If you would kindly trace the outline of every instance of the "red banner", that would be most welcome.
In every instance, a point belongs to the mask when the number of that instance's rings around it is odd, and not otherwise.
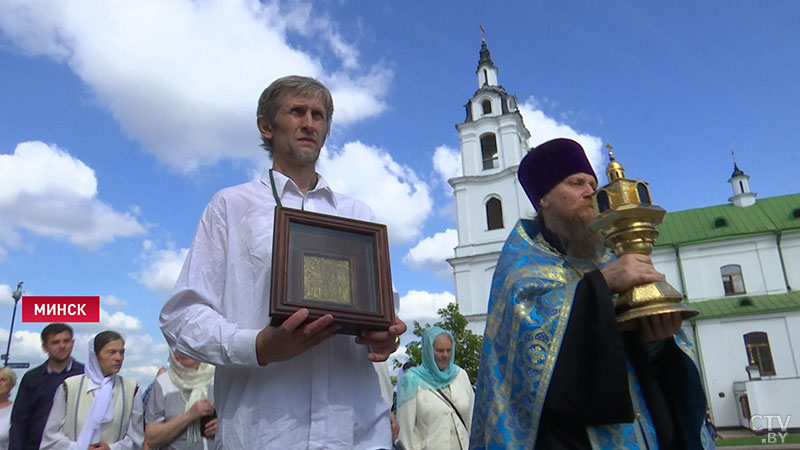
[[[100,317],[99,296],[68,297],[64,296],[24,296],[22,300],[22,322],[99,322]]]

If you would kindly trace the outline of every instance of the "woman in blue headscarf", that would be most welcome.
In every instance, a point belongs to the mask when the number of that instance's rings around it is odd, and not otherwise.
[[[474,392],[466,372],[454,363],[454,340],[450,333],[438,327],[432,327],[424,332],[422,342],[422,366],[412,367],[404,376],[398,390],[397,418],[400,428],[399,440],[406,450],[467,450],[469,441],[469,426],[472,420],[472,412],[474,401]]]

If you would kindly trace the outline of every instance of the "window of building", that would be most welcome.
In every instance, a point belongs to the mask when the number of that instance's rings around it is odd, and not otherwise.
[[[749,364],[758,365],[761,376],[769,376],[776,375],[770,347],[768,337],[766,332],[751,332],[743,336]]]
[[[497,144],[495,135],[492,133],[487,133],[480,138],[483,165],[483,169],[485,170],[499,167],[499,159],[497,149]]]
[[[487,99],[482,102],[483,115],[484,114],[490,114],[492,111],[492,106],[491,101]]]
[[[716,219],[715,218],[714,227],[715,228],[719,228],[726,227],[727,225],[727,223],[725,219],[720,217]]]
[[[746,291],[740,265],[726,265],[721,268],[722,281],[726,296],[731,295],[744,294]]]
[[[486,210],[487,224],[488,230],[501,229],[503,228],[502,204],[501,200],[495,197],[491,197],[486,203]]]
[[[800,218],[800,208],[793,210],[793,212],[792,214],[794,219]]]

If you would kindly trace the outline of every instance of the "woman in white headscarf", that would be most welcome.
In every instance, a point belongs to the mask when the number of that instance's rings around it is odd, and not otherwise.
[[[4,450],[8,448],[10,438],[9,434],[10,428],[10,419],[13,402],[9,399],[11,391],[15,385],[17,377],[14,371],[6,366],[0,369],[0,450]]]
[[[85,374],[67,378],[56,392],[51,411],[46,424],[40,448],[58,450],[132,450],[141,448],[144,436],[142,400],[136,382],[118,375],[124,359],[124,341],[121,335],[113,331],[103,331],[90,340]]]
[[[216,431],[217,420],[214,415],[213,394],[214,367],[170,351],[170,363],[167,372],[158,376],[148,399],[145,416],[146,425],[145,430],[146,443],[151,447],[166,450],[206,449],[214,447],[213,441]]]

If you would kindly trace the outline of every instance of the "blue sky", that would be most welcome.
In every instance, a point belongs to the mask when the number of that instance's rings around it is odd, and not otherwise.
[[[277,77],[294,73],[314,76],[332,88],[336,107],[333,126],[319,169],[338,190],[365,200],[390,230],[394,282],[402,298],[401,315],[409,321],[430,316],[455,297],[447,263],[455,241],[454,204],[446,179],[460,173],[457,125],[465,119],[464,105],[478,87],[476,73],[482,23],[501,86],[518,97],[533,145],[557,136],[579,138],[598,167],[602,167],[601,144],[611,141],[629,176],[650,181],[654,201],[669,211],[721,204],[730,196],[731,150],[760,198],[797,192],[795,179],[800,170],[800,68],[798,64],[797,2],[683,1],[655,4],[632,2],[527,1],[487,2],[300,1],[282,2],[157,0],[139,2],[6,0],[0,1],[0,345],[5,349],[12,308],[11,291],[22,280],[28,295],[101,295],[102,324],[77,325],[76,355],[83,360],[89,335],[111,327],[128,336],[128,354],[123,372],[147,382],[166,358],[166,348],[157,326],[157,314],[178,272],[203,207],[217,189],[250,180],[268,164],[255,125],[255,105],[261,90]],[[43,359],[38,340],[39,324],[21,324],[17,315],[11,360],[37,363]]]

